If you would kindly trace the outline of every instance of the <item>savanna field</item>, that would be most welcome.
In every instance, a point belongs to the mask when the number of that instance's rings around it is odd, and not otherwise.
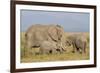
[[[39,48],[33,48],[29,51],[32,51],[30,52],[34,54],[29,54],[28,57],[24,56],[25,50],[27,48],[23,48],[25,47],[25,32],[21,32],[21,39],[20,37],[21,41],[21,50],[20,48],[21,52],[20,51],[21,55],[21,62],[24,63],[39,62],[54,61],[61,61],[76,60],[88,60],[89,58],[89,53],[90,55],[89,51],[90,47],[89,49],[89,33],[87,32],[74,32],[76,34],[84,34],[86,39],[87,39],[87,43],[86,46],[87,44],[86,49],[86,53],[81,54],[78,52],[72,53],[72,51],[73,47],[71,46],[67,46],[65,47],[66,51],[62,53],[50,54],[41,54],[35,55],[34,52],[38,52],[39,50]],[[73,34],[73,32],[66,32],[67,33],[63,36],[66,37],[71,34]]]

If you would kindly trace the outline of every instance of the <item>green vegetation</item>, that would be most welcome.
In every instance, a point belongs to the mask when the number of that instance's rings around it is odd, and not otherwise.
[[[21,62],[27,63],[36,62],[40,62],[53,61],[62,61],[67,60],[65,61],[72,60],[85,60],[89,59],[89,33],[85,32],[87,33],[81,33],[84,34],[86,36],[87,40],[87,44],[86,53],[85,54],[81,54],[77,52],[75,53],[73,53],[71,52],[73,47],[71,45],[70,47],[66,46],[66,51],[64,53],[50,54],[46,54],[40,55],[42,54],[37,54],[37,55],[33,53],[39,52],[39,48],[33,48],[30,50],[30,54],[28,54],[27,58],[25,55],[26,50],[25,52],[26,49],[24,48],[25,46],[25,35],[24,37],[25,32],[21,32]],[[73,34],[71,33],[66,33],[66,35]]]

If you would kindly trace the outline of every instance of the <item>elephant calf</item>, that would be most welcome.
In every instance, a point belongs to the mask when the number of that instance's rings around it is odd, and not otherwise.
[[[45,41],[43,41],[40,46],[40,53],[43,54],[53,54],[58,52],[61,53],[62,52],[61,48],[58,48],[55,42]]]
[[[78,52],[82,53],[86,53],[86,41],[85,37],[81,36],[77,34],[78,35],[73,34],[75,35],[71,35],[67,37],[67,39],[66,44],[70,46],[71,44],[73,47],[73,51],[72,52],[78,51]]]

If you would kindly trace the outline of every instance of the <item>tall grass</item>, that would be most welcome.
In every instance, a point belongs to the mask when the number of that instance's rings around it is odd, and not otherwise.
[[[39,62],[54,61],[62,61],[67,60],[65,61],[72,60],[85,60],[89,59],[89,41],[90,41],[89,37],[89,33],[87,32],[81,34],[84,34],[87,39],[87,43],[86,52],[85,54],[81,54],[77,52],[75,53],[70,52],[72,51],[73,47],[71,45],[70,47],[66,46],[66,51],[62,53],[52,54],[38,54],[36,55],[35,53],[39,52],[39,48],[34,48],[30,49],[30,54],[28,54],[27,58],[25,55],[27,51],[26,52],[25,43],[25,32],[21,32],[21,50],[20,48],[21,52],[21,62],[27,63],[34,62]],[[68,32],[70,33],[66,33],[64,37],[68,36],[69,35],[74,33]]]

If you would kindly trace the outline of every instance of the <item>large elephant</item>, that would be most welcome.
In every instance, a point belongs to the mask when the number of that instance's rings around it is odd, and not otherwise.
[[[85,37],[81,35],[77,34],[74,34],[67,37],[67,39],[66,44],[70,46],[71,44],[73,47],[73,51],[71,52],[75,52],[86,53],[86,41],[87,41]]]
[[[40,46],[40,54],[49,54],[62,53],[63,52],[63,48],[57,47],[57,43],[49,41],[43,41]]]
[[[26,46],[25,44],[27,51],[33,47],[40,47],[41,43],[44,41],[52,41],[58,43],[56,44],[61,44],[61,39],[64,31],[62,27],[59,25],[47,25],[35,24],[37,25],[33,25],[30,27],[29,28],[26,32],[25,36],[26,42]]]

